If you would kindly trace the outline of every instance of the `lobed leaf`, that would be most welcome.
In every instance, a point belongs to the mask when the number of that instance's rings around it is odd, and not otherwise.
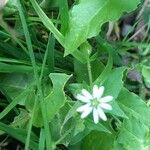
[[[53,84],[53,88],[49,95],[44,99],[44,101],[43,105],[45,105],[47,113],[47,118],[49,121],[50,122],[58,112],[63,105],[65,104],[66,100],[66,99],[64,91],[64,87],[66,83],[69,79],[72,76],[60,73],[51,73],[50,76],[51,79]],[[43,121],[41,113],[40,106],[38,106],[35,111],[35,115],[33,121],[34,119],[34,125],[39,127],[43,125]]]

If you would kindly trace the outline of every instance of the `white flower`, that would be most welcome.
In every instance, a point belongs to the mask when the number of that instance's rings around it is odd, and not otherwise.
[[[78,94],[76,97],[76,98],[86,104],[83,105],[81,106],[77,109],[77,112],[83,113],[81,114],[81,118],[85,118],[86,117],[92,112],[93,114],[93,118],[95,123],[97,124],[99,121],[99,119],[101,119],[105,121],[107,120],[107,118],[103,110],[104,109],[108,110],[112,110],[112,106],[109,104],[107,103],[111,101],[112,101],[113,97],[112,96],[108,96],[102,97],[102,96],[104,92],[104,86],[99,87],[96,85],[94,85],[93,88],[93,92],[91,95],[86,89],[82,89],[81,94]]]

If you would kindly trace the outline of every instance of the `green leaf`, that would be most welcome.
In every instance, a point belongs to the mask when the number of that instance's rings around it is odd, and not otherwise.
[[[68,75],[61,73],[51,73],[50,76],[51,79],[53,84],[53,89],[48,96],[44,99],[44,103],[42,104],[45,104],[47,111],[47,117],[49,121],[50,122],[59,111],[62,106],[64,106],[64,105],[66,101],[66,99],[64,91],[64,87],[66,83],[69,79],[71,76],[72,75]],[[37,107],[35,111],[35,115],[33,121],[34,119],[34,125],[37,126],[41,126],[43,125],[43,121],[40,109],[40,105],[39,107]]]
[[[28,97],[26,96],[30,93],[29,92],[31,89],[33,85],[31,85],[27,87],[26,90],[23,91],[23,92],[13,99],[13,100],[0,114],[0,119],[1,119],[7,115],[21,100],[25,98],[23,97]]]
[[[63,129],[64,126],[73,116],[74,118],[77,113],[76,110],[80,105],[80,103],[76,102],[70,109],[66,115],[62,124],[61,130],[62,129]]]
[[[43,128],[42,127],[40,131],[39,144],[39,150],[44,150],[45,148],[45,133],[43,132],[45,132]]]
[[[94,130],[101,131],[108,133],[112,133],[108,130],[110,129],[108,129],[101,123],[96,124],[92,121],[94,120],[88,119],[86,119],[84,125],[85,123],[85,125],[90,131]]]
[[[90,81],[89,82],[88,68],[87,64],[84,64],[80,62],[77,60],[75,60],[74,63],[75,72],[77,76],[77,80],[79,84],[80,83],[86,82],[88,85]],[[99,75],[103,72],[104,68],[104,66],[101,62],[96,59],[96,60],[90,62],[92,77],[93,81],[97,79]]]
[[[135,94],[128,91],[127,89],[123,88],[120,93],[117,99],[117,101],[120,107],[125,111],[127,115],[131,115],[133,116],[145,124],[149,126],[150,126],[150,119],[148,119],[150,115],[150,109],[142,99]]]
[[[111,104],[113,108],[109,113],[110,113],[117,116],[124,117],[126,118],[126,116],[122,110],[117,103],[117,101],[115,100],[118,96],[120,92],[123,87],[123,83],[122,78],[123,78],[123,74],[126,68],[125,67],[121,67],[119,68],[113,69],[110,73],[107,79],[104,83],[105,84],[103,84],[105,88],[104,95],[110,95],[114,97],[114,99],[111,103]]]
[[[141,122],[132,117],[129,117],[129,119],[125,119],[121,126],[121,127],[118,134],[113,131],[112,130],[112,134],[105,133],[101,132],[97,132],[95,131],[89,134],[84,140],[83,145],[82,145],[84,150],[99,150],[97,149],[104,150],[132,150],[136,149],[138,150],[145,149],[146,144],[146,135],[147,135],[149,131],[148,127],[147,127]]]
[[[30,114],[28,113],[29,112],[23,109],[20,109],[20,111],[19,115],[17,115],[14,119],[14,121],[10,124],[14,127],[24,128],[23,127],[25,128],[26,127],[28,122],[31,118],[30,119]]]
[[[10,64],[12,65],[5,63],[1,63],[0,61],[0,72],[3,73],[32,73],[33,72],[33,68],[31,66],[23,65],[18,65],[12,64],[14,65]],[[39,70],[39,67],[37,67],[37,70]]]
[[[68,12],[68,1],[66,0],[62,0],[60,1],[59,2],[59,7],[61,18],[61,33],[65,34],[68,28],[69,13]]]
[[[12,73],[10,74],[1,74],[0,77],[1,78],[0,87],[4,92],[5,96],[9,97],[12,101],[14,99],[20,94],[27,89],[30,84],[31,86],[31,83],[33,79],[33,78],[32,74],[22,74]],[[22,97],[22,98],[19,103],[19,104],[24,105],[24,100],[25,102],[26,97]]]
[[[45,99],[47,108],[48,115],[49,121],[52,119],[59,110],[65,103],[66,99],[64,91],[64,87],[66,83],[69,79],[72,76],[70,75],[56,73],[52,73],[51,75],[50,73],[50,77],[52,81],[53,85],[53,89],[50,95]]]
[[[115,100],[118,96],[118,95],[120,92],[123,86],[123,80],[122,82],[123,76],[123,74],[126,69],[126,67],[119,67],[117,68],[112,70],[109,75],[107,79],[104,83],[103,86],[104,84],[105,90],[105,95],[110,95],[114,97]]]
[[[27,131],[23,129],[20,129],[14,128],[5,124],[0,122],[0,130],[1,130],[13,137],[22,142],[25,143],[26,137],[27,135]],[[31,136],[30,146],[33,150],[37,150],[38,146],[37,142],[38,140],[39,139],[35,136],[36,135],[32,133]]]
[[[139,0],[133,0],[129,2],[125,0],[80,0],[78,4],[73,7],[70,12],[70,16],[69,29],[68,33],[66,33],[65,38],[65,49],[66,49],[65,53],[68,54],[69,54],[76,50],[82,43],[86,41],[87,38],[90,38],[97,35],[99,33],[101,26],[105,23],[109,21],[113,21],[119,19],[121,16],[123,12],[129,12],[135,9],[139,3],[141,1]]]
[[[111,134],[100,132],[95,131],[91,132],[88,136],[87,135],[83,142],[82,147],[82,149],[87,150],[111,150],[112,148],[115,137],[115,134]]]
[[[142,70],[142,74],[144,78],[145,83],[148,88],[150,88],[150,67],[143,65]]]
[[[122,144],[125,149],[128,150],[135,150],[133,149],[139,150],[143,150],[145,149],[146,135],[149,131],[148,127],[146,126],[141,122],[137,120],[133,117],[130,118],[125,120],[124,121],[120,130],[121,130],[118,136],[117,142],[120,144]]]

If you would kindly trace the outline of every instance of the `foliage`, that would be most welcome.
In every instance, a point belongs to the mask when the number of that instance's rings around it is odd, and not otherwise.
[[[1,109],[0,118],[0,133],[2,137],[7,134],[25,145],[25,150],[32,149],[48,150],[53,149],[63,149],[104,150],[146,150],[150,149],[149,143],[150,109],[147,103],[138,95],[128,88],[127,80],[127,76],[131,66],[120,63],[120,55],[122,54],[125,42],[120,44],[112,43],[108,42],[105,38],[105,29],[109,21],[115,22],[125,14],[135,10],[140,5],[140,0],[134,0],[130,1],[124,0],[77,0],[73,3],[71,0],[51,1],[45,0],[41,1],[31,0],[27,1],[15,0],[9,0],[6,5],[0,8],[0,76],[1,80],[0,85],[0,105]],[[113,96],[113,100],[110,103],[112,107],[112,111],[105,111],[108,118],[106,122],[101,120],[98,124],[94,124],[91,115],[81,120],[80,114],[75,110],[82,104],[75,96],[80,93],[83,88],[91,91],[94,85],[105,86],[104,96]],[[142,73],[144,83],[149,89],[150,83],[150,79],[149,75],[150,69],[147,62],[142,62],[133,66]]]

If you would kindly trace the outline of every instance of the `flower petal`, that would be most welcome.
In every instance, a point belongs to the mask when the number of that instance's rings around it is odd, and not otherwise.
[[[102,97],[102,96],[104,92],[104,86],[100,86],[102,87],[99,87],[99,98]]]
[[[93,98],[99,98],[99,89],[97,85],[94,85],[93,90]]]
[[[109,104],[106,103],[103,103],[99,104],[101,107],[107,110],[112,110],[112,106]]]
[[[95,125],[96,124],[99,122],[99,116],[98,112],[96,108],[94,108],[93,113],[93,117]]]
[[[76,99],[77,99],[85,103],[91,102],[89,101],[91,100],[86,97],[82,95],[78,94],[76,97]]]
[[[83,105],[79,107],[78,107],[76,111],[78,112],[82,112],[87,110],[87,108],[88,110],[90,106],[91,107],[89,103],[84,105]]]
[[[87,109],[81,114],[81,118],[85,118],[86,117],[92,112],[93,108],[91,107],[87,107]]]
[[[101,119],[105,121],[107,120],[107,118],[103,110],[99,107],[98,106],[97,112],[98,110],[98,114]]]
[[[83,90],[81,91],[84,96],[88,99],[92,99],[92,95],[85,89],[81,89]]]
[[[105,102],[103,103],[108,102],[109,102],[113,100],[113,97],[111,96],[106,96],[97,100],[100,102]]]

